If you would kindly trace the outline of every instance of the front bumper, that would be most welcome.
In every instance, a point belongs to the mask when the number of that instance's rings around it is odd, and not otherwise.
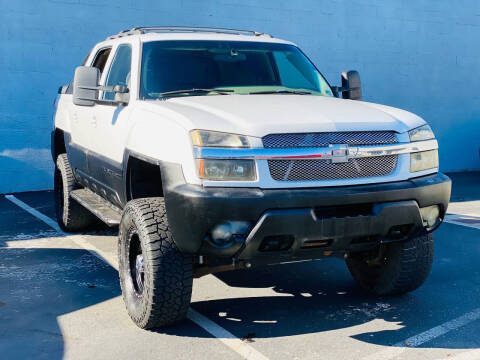
[[[401,237],[390,236],[392,228],[406,229],[410,234],[423,228],[419,208],[438,204],[440,208],[440,218],[443,219],[450,199],[451,181],[446,175],[440,173],[404,181],[388,183],[342,187],[264,190],[253,188],[205,188],[200,186],[185,184],[180,167],[163,165],[162,174],[169,174],[162,178],[169,222],[175,241],[180,250],[188,253],[216,257],[236,258],[242,260],[250,260],[260,258],[274,258],[278,261],[283,261],[321,257],[325,251],[358,251],[372,245],[385,241],[401,240]],[[230,246],[219,248],[207,240],[210,232],[216,225],[227,221],[248,221],[252,225],[249,233],[233,242]],[[260,245],[265,238],[279,235],[290,235],[294,237],[293,245],[286,251],[268,252],[259,251]],[[326,243],[321,248],[306,246],[314,241]],[[338,208],[343,210],[338,216]]]

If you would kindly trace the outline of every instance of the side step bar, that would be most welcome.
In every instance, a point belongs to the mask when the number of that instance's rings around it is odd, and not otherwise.
[[[121,216],[121,210],[117,208],[107,201],[92,191],[84,188],[85,189],[79,189],[71,192],[71,197],[95,215],[106,224],[111,227],[116,226],[120,224]]]

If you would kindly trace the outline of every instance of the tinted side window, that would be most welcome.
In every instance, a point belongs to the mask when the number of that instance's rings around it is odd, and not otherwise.
[[[97,67],[100,71],[100,73],[103,73],[107,60],[111,51],[111,48],[106,48],[102,49],[98,52],[92,65],[92,67]]]
[[[131,49],[130,45],[123,44],[119,46],[116,53],[109,72],[105,85],[108,86],[123,85],[129,87],[130,78],[131,62]],[[114,100],[114,92],[105,92],[104,95],[104,99],[109,100]]]

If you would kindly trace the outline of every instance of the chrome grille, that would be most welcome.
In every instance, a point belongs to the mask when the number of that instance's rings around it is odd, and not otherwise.
[[[331,180],[346,179],[363,178],[381,176],[385,176],[393,172],[397,163],[397,155],[389,155],[387,156],[381,156],[365,158],[350,159],[345,163],[333,163],[328,160],[268,160],[270,172],[273,179],[279,181],[297,181],[320,180]]]
[[[327,147],[331,144],[344,144],[360,146],[365,145],[392,144],[398,142],[398,141],[394,131],[360,131],[356,132],[336,132],[314,133],[273,134],[270,134],[262,138],[264,148],[284,148],[307,147]]]

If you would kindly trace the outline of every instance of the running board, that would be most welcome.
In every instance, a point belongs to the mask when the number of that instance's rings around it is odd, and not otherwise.
[[[76,201],[95,215],[107,225],[111,227],[116,226],[120,224],[121,216],[121,210],[117,208],[107,201],[92,191],[85,188],[72,191],[70,195]]]

